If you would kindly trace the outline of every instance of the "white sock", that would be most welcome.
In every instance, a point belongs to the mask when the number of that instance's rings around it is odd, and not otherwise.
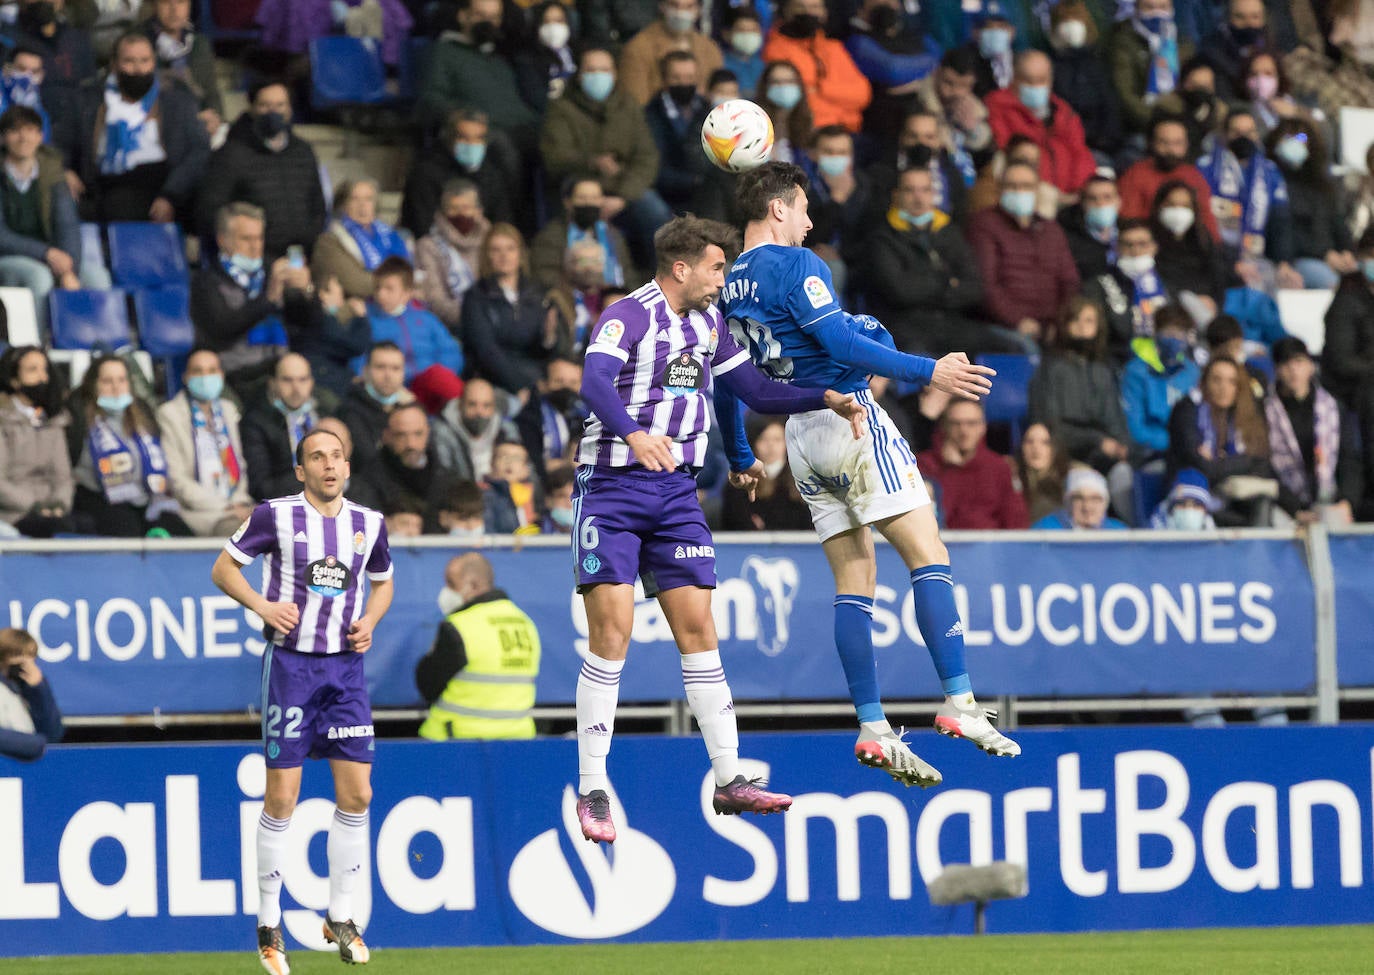
[[[718,650],[681,655],[682,676],[687,700],[701,730],[718,787],[726,785],[738,775],[738,732],[732,697]]]
[[[280,893],[283,881],[281,867],[286,840],[286,833],[290,820],[272,818],[264,811],[260,814],[256,837],[256,851],[259,895],[258,926],[277,927],[281,921]]]
[[[592,654],[585,659],[578,677],[576,692],[576,712],[579,767],[579,794],[586,795],[595,789],[609,790],[610,784],[606,767],[613,733],[619,686],[624,660],[607,660]]]
[[[353,893],[363,869],[369,838],[369,819],[367,811],[355,814],[345,812],[336,808],[328,832],[326,851],[329,871],[329,894],[328,917],[335,922],[353,919]]]

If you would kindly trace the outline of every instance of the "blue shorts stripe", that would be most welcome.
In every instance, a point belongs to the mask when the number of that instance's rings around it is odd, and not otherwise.
[[[272,643],[268,642],[265,648],[261,675],[260,698],[260,725],[261,737],[265,746],[267,738],[267,717],[271,667],[274,647]]]
[[[585,465],[577,470],[575,476],[575,489],[573,499],[573,516],[572,551],[575,573],[581,560],[580,547],[582,497],[586,490],[587,484],[594,469],[592,465]]]
[[[888,493],[896,493],[900,488],[895,465],[888,454],[886,442],[886,432],[882,427],[878,417],[876,406],[868,390],[860,390],[857,395],[859,402],[863,405],[868,416],[870,433],[873,440],[875,456],[883,485]]]

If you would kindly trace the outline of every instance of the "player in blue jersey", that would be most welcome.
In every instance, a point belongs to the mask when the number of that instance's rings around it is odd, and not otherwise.
[[[930,386],[975,400],[991,390],[991,369],[971,364],[962,352],[936,360],[897,352],[882,326],[871,318],[850,316],[840,307],[827,266],[801,243],[810,229],[805,173],[794,164],[768,163],[739,177],[736,203],[746,223],[744,249],[728,274],[719,303],[732,331],[764,372],[776,380],[854,393],[867,411],[867,435],[855,442],[837,416],[821,411],[791,416],[786,427],[790,469],[805,499],[836,581],[834,638],[861,726],[855,756],[866,765],[882,768],[903,784],[935,785],[941,774],[911,752],[885,718],[878,689],[871,631],[877,565],[870,525],[891,543],[909,569],[919,630],[931,654],[946,697],[934,722],[941,733],[966,738],[993,755],[1017,756],[1020,746],[997,731],[975,699],[964,661],[963,627],[956,608],[949,560],[914,454],[867,388],[870,373]],[[731,460],[737,475],[752,458],[745,445]]]

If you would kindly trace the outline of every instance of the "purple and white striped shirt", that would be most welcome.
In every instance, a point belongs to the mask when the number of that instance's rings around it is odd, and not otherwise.
[[[647,433],[671,437],[673,455],[680,465],[699,466],[704,462],[711,419],[708,395],[712,379],[750,361],[748,352],[737,344],[714,304],[706,312],[690,311],[684,318],[675,315],[657,284],[653,280],[604,310],[585,353],[611,355],[623,363],[614,383],[628,415]],[[587,421],[577,458],[579,464],[607,467],[627,467],[637,464],[632,450],[593,414]]]
[[[323,515],[301,494],[261,502],[225,545],[225,551],[241,565],[247,565],[260,555],[264,557],[262,593],[269,602],[293,601],[300,609],[300,624],[290,633],[273,632],[271,639],[276,648],[328,655],[348,650],[347,633],[352,623],[362,615],[364,596],[363,576],[374,582],[390,579],[393,571],[383,514],[345,499],[339,513],[332,518]]]

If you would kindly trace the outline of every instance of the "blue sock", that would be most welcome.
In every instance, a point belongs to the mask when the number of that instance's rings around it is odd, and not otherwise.
[[[835,642],[860,724],[879,722],[885,720],[879,694],[872,643],[872,618],[874,601],[872,597],[840,594],[835,597],[834,634]]]
[[[943,691],[947,696],[971,692],[971,684],[965,664],[963,628],[955,603],[950,565],[929,565],[913,570],[910,575],[917,623],[940,678]]]

